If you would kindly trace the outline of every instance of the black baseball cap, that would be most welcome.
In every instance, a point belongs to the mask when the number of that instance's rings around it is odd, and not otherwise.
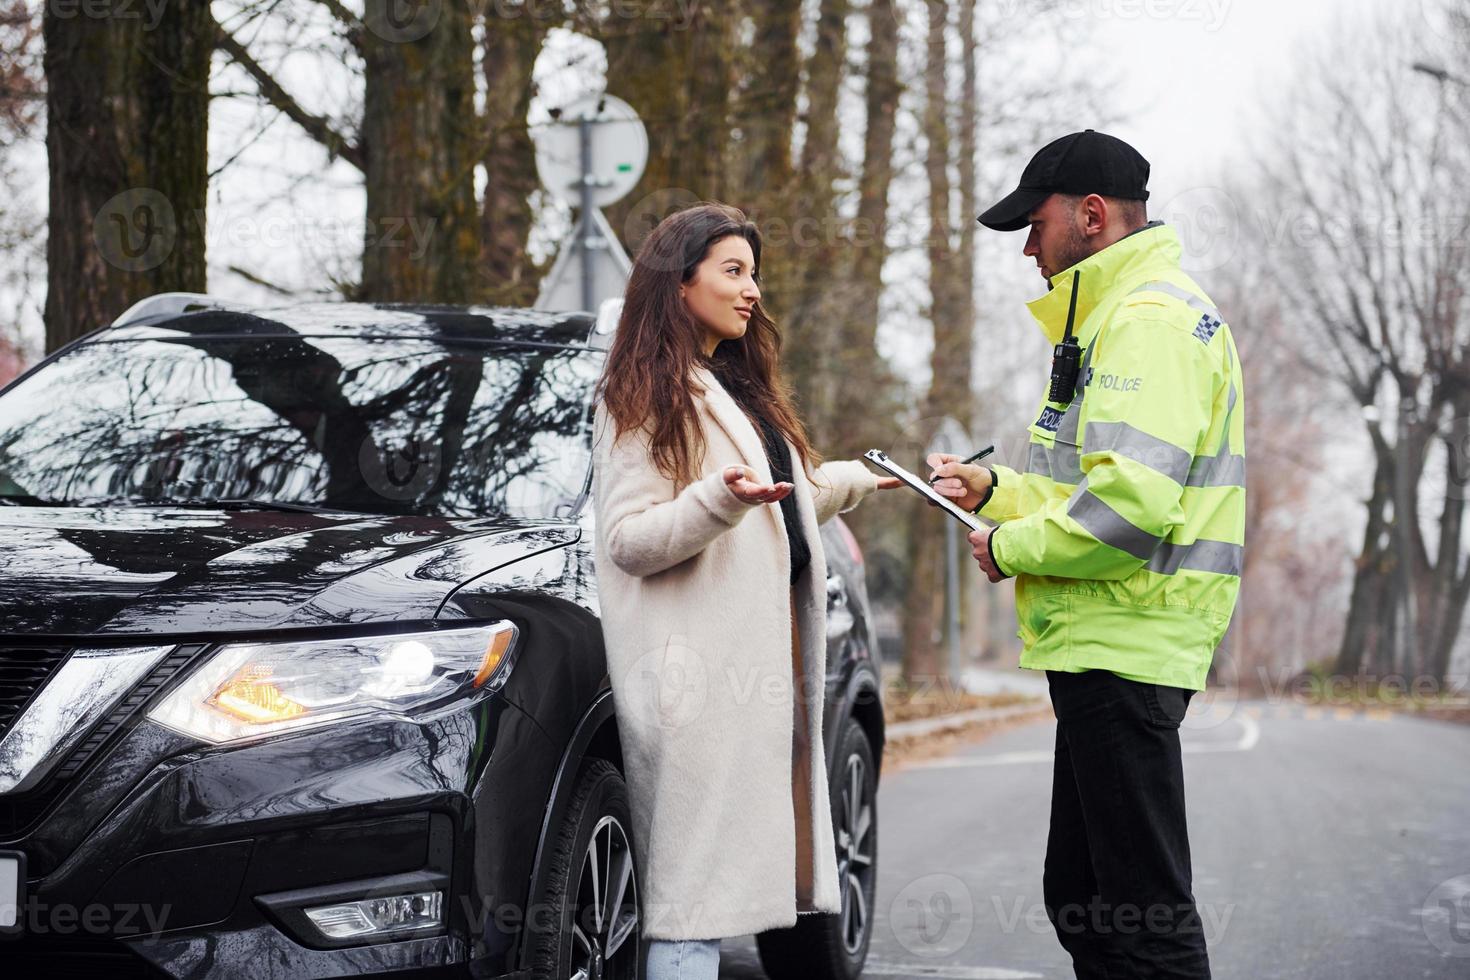
[[[1089,129],[1059,138],[1038,151],[1024,169],[1017,188],[978,217],[980,223],[996,231],[1014,231],[1027,227],[1029,213],[1053,193],[1101,196],[1144,201],[1149,195],[1146,187],[1150,171],[1149,162],[1129,144],[1115,137]]]

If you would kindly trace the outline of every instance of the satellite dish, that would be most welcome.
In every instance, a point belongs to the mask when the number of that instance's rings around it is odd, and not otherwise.
[[[606,207],[626,196],[638,183],[646,167],[648,152],[647,132],[634,109],[621,99],[606,94],[579,99],[553,112],[552,120],[532,128],[538,174],[543,185],[554,196],[576,207],[582,205],[583,150],[581,139],[581,124],[584,119],[590,122],[592,194],[591,203],[596,208]]]

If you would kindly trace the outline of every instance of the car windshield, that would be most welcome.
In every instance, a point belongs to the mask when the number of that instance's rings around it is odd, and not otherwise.
[[[107,503],[208,505],[213,502],[278,504],[373,513],[457,517],[504,515],[533,518],[558,517],[582,497],[589,466],[589,392],[601,364],[589,352],[556,347],[448,343],[425,339],[293,336],[119,340],[83,344],[22,380],[0,397],[0,503],[73,505]]]

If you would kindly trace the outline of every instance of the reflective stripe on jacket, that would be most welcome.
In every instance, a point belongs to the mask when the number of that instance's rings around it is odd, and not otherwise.
[[[995,489],[978,513],[1001,524],[992,538],[992,552],[1002,571],[1015,576],[1023,667],[1073,671],[1103,667],[1130,679],[1200,690],[1236,603],[1243,558],[1245,512],[1244,409],[1241,367],[1229,327],[1205,293],[1180,269],[1180,243],[1172,229],[1156,223],[1126,237],[1053,278],[1054,289],[1028,306],[1052,345],[1061,342],[1075,271],[1081,272],[1074,331],[1085,352],[1075,394],[1069,405],[1044,401],[1032,426],[1025,471],[997,465]]]

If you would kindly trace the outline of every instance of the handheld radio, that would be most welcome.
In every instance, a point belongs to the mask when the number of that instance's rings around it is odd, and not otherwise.
[[[1049,401],[1068,405],[1073,399],[1080,370],[1082,350],[1073,334],[1073,330],[1080,280],[1080,270],[1074,273],[1068,314],[1062,342],[1054,347],[1050,384]]]

